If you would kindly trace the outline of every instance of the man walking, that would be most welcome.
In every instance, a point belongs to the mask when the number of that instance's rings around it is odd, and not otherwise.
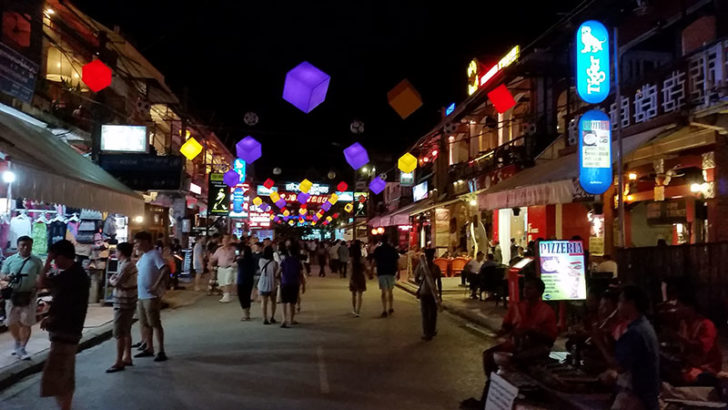
[[[333,273],[339,273],[339,252],[338,254],[339,245],[337,241],[333,241],[330,246],[328,250],[329,254],[329,258],[330,268]]]
[[[31,254],[33,240],[27,236],[21,236],[17,242],[18,252],[5,260],[0,271],[0,286],[4,291],[8,289],[11,293],[10,299],[6,300],[6,325],[12,334],[15,344],[12,354],[23,360],[29,360],[30,356],[25,349],[31,334],[31,327],[35,324],[36,312],[36,286],[43,264],[39,258]]]
[[[395,282],[395,275],[398,269],[399,254],[388,242],[387,238],[381,238],[381,244],[374,252],[374,258],[376,262],[379,285],[381,292],[381,298],[383,309],[381,317],[384,318],[394,313],[393,304],[393,290]]]
[[[153,334],[156,333],[158,344],[158,353],[154,360],[158,362],[167,360],[164,348],[164,333],[160,318],[161,302],[161,285],[165,276],[169,274],[169,268],[160,254],[153,246],[151,234],[145,231],[137,233],[134,237],[134,245],[138,254],[142,254],[137,262],[138,280],[138,313],[142,336],[141,352],[133,357],[138,358],[154,356]]]
[[[236,270],[234,266],[236,256],[235,252],[236,250],[235,246],[231,243],[231,239],[229,235],[224,235],[222,242],[222,246],[217,249],[210,259],[210,265],[217,270],[217,280],[218,284],[223,291],[223,295],[219,302],[224,303],[228,303],[232,301],[230,294],[234,283]]]
[[[48,356],[44,366],[41,382],[41,397],[53,396],[62,410],[70,410],[75,388],[75,357],[82,334],[88,305],[90,281],[88,276],[79,264],[75,262],[75,247],[69,240],[61,240],[50,246],[47,260],[39,281],[39,287],[51,289],[53,300],[48,315],[40,324],[41,328],[48,331],[51,344]],[[58,272],[50,275],[51,261],[55,262]]]
[[[342,278],[347,278],[347,267],[349,260],[350,251],[345,241],[342,240],[339,244],[338,249],[339,262],[340,276]]]

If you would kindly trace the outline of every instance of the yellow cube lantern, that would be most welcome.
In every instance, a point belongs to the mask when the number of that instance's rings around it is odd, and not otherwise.
[[[312,182],[307,179],[305,179],[300,183],[299,188],[301,192],[308,193],[313,185]]]
[[[299,210],[299,214],[301,215],[305,215],[307,213],[306,209],[302,208],[300,209]]]
[[[347,213],[351,213],[353,210],[353,204],[349,203],[344,207],[344,208]]]
[[[275,215],[271,214],[270,216],[270,220],[274,220],[275,219]]]
[[[180,151],[188,160],[192,160],[200,154],[203,148],[201,144],[193,138],[191,137],[181,146]]]
[[[336,193],[332,193],[328,201],[329,202],[333,205],[335,205],[338,200],[338,195]]]
[[[280,198],[280,196],[277,192],[273,191],[275,192],[271,192],[269,196],[271,200],[275,203],[276,201],[277,203]]]
[[[401,172],[406,173],[411,173],[416,169],[418,161],[416,157],[409,153],[406,153],[398,159],[398,167]]]
[[[253,201],[254,205],[259,206],[262,204],[262,199],[259,197],[257,197],[253,199]]]
[[[290,216],[290,212],[287,210],[286,209],[283,213],[284,216],[286,217]]]
[[[326,219],[326,221],[330,222],[334,219],[330,216],[328,216]]]
[[[318,222],[314,221],[310,223],[312,224],[310,225],[315,226],[317,223]]]
[[[422,106],[423,103],[420,95],[418,92],[406,78],[386,94],[391,107],[399,114],[402,119],[406,119],[410,115]]]

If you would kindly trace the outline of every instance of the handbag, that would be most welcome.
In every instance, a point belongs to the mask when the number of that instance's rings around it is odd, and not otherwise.
[[[27,306],[30,302],[31,292],[15,292],[13,288],[15,286],[19,286],[22,281],[22,276],[21,272],[27,262],[31,258],[26,258],[21,265],[17,273],[13,274],[11,280],[7,287],[1,290],[1,295],[4,300],[11,300],[11,303],[15,306]]]

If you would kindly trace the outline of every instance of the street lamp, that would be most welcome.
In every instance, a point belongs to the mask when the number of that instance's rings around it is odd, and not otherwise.
[[[13,171],[7,170],[3,172],[2,177],[4,183],[10,184],[16,181],[16,175]]]

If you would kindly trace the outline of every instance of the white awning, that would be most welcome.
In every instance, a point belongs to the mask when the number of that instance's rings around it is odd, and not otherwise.
[[[532,167],[522,171],[480,194],[477,201],[481,210],[488,210],[539,205],[566,203],[571,203],[581,190],[578,185],[579,167],[579,153],[573,153],[553,160],[543,161]],[[669,129],[674,128],[673,124],[667,126],[655,128],[623,139],[623,154],[626,156],[647,142]],[[612,145],[612,160],[617,161],[617,145],[615,141]]]
[[[17,179],[12,185],[12,196],[68,206],[121,214],[132,217],[144,214],[144,201],[141,196],[121,183],[97,165],[77,152],[47,129],[27,122],[11,114],[14,110],[0,110],[0,151],[10,160]]]

